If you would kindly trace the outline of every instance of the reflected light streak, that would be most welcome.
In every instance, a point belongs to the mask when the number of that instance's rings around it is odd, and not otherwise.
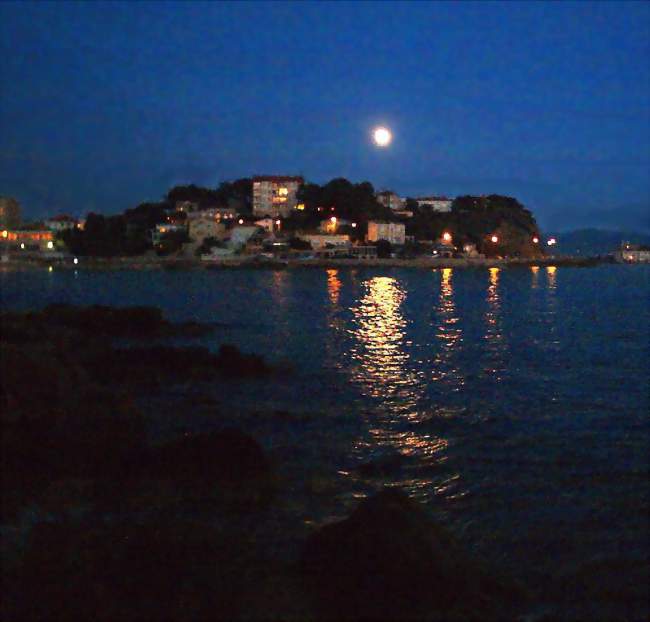
[[[338,270],[334,269],[327,269],[327,286],[328,294],[331,304],[335,307],[338,305],[340,293],[341,286],[341,282],[338,276]]]
[[[436,354],[432,371],[432,379],[436,381],[447,380],[454,380],[456,385],[453,390],[458,392],[464,383],[464,379],[460,373],[460,369],[453,364],[453,355],[462,341],[462,331],[458,324],[459,318],[456,313],[453,297],[453,284],[452,280],[453,270],[445,267],[441,272],[440,294],[437,313],[439,320],[436,336],[441,342],[441,347]]]
[[[539,266],[531,266],[532,280],[531,287],[533,288],[537,288],[538,286]]]
[[[503,371],[508,357],[507,346],[502,328],[500,319],[501,313],[501,304],[499,292],[500,269],[496,267],[489,268],[489,283],[486,298],[488,305],[488,310],[485,316],[487,326],[485,336],[487,361],[483,371],[489,374],[493,374],[497,380],[500,380]]]
[[[369,437],[358,439],[356,450],[363,455],[374,447],[389,447],[405,457],[413,459],[414,470],[407,467],[401,475],[397,475],[399,482],[417,496],[428,496],[441,482],[439,473],[435,468],[426,475],[418,471],[423,467],[445,463],[449,441],[434,434],[411,429],[404,430],[404,423],[421,421],[423,414],[419,410],[429,380],[425,371],[417,372],[411,363],[407,338],[407,321],[402,313],[407,293],[394,277],[377,276],[363,283],[365,294],[351,310],[354,318],[351,335],[355,342],[350,351],[354,363],[351,367],[352,378],[365,395],[377,399],[377,406],[365,412],[363,416],[367,419]],[[447,360],[460,333],[454,325],[456,321],[453,299],[452,269],[442,271],[440,296],[441,334],[446,343],[439,348],[445,363],[443,367],[450,368]]]
[[[548,266],[546,270],[547,272],[547,277],[549,289],[554,290],[556,287],[556,272],[557,270],[556,266]]]
[[[404,349],[406,321],[401,312],[401,306],[405,298],[405,293],[393,277],[374,277],[364,284],[367,290],[366,294],[352,310],[356,326],[352,332],[358,343],[352,350],[351,354],[359,363],[353,370],[354,379],[362,385],[370,396],[386,398],[391,394],[399,393],[399,404],[400,408],[412,405],[413,397],[411,393],[414,387],[418,385],[415,374],[407,369],[408,354]]]

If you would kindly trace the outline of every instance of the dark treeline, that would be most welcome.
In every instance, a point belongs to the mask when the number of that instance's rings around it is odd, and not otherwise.
[[[92,213],[88,214],[84,230],[75,229],[61,233],[62,238],[71,252],[83,256],[100,256],[139,255],[152,248],[150,232],[157,224],[166,222],[177,203],[186,201],[196,204],[201,209],[212,207],[229,207],[241,213],[250,213],[252,209],[252,183],[250,179],[245,178],[229,182],[224,182],[214,189],[206,188],[192,184],[176,186],[169,190],[160,202],[144,202],[133,208],[125,210],[122,214],[108,216]],[[173,218],[184,218],[182,214]]]
[[[405,207],[415,215],[406,222],[406,232],[419,240],[438,240],[444,231],[451,233],[455,245],[475,244],[478,250],[489,256],[496,255],[526,255],[535,254],[539,251],[532,238],[540,236],[538,226],[532,213],[515,198],[498,195],[479,196],[459,196],[453,202],[451,212],[445,213],[436,213],[424,208],[419,208],[414,200],[408,199]],[[489,240],[495,234],[499,241],[496,245]]]

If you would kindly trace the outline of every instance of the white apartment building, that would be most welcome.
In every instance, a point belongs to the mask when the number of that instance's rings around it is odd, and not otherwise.
[[[367,242],[377,242],[380,240],[386,240],[392,244],[399,245],[405,244],[406,235],[405,234],[405,224],[401,223],[390,223],[370,221],[368,223]]]
[[[405,200],[400,197],[395,193],[391,191],[383,191],[376,194],[376,198],[379,203],[393,210],[402,210],[405,204]]]
[[[445,213],[446,212],[450,212],[452,207],[453,199],[442,196],[427,196],[423,197],[418,197],[415,199],[419,207],[428,208],[435,212]]]
[[[68,215],[63,214],[61,215],[55,216],[45,221],[44,224],[47,229],[55,232],[59,232],[75,228],[77,225],[77,220]]]
[[[297,193],[303,182],[303,178],[298,176],[255,176],[253,180],[253,213],[257,216],[288,217],[297,204]]]

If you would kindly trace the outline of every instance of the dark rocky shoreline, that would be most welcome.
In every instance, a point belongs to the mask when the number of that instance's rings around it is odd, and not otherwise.
[[[204,348],[165,345],[165,338],[205,334],[209,327],[193,324],[170,324],[157,309],[56,306],[36,313],[2,313],[1,404],[3,575],[2,619],[7,620],[415,620],[518,619],[535,608],[536,594],[484,561],[472,557],[421,507],[396,488],[386,489],[361,502],[347,519],[317,528],[305,524],[293,507],[295,500],[283,473],[282,456],[270,455],[245,431],[228,426],[200,434],[184,433],[161,444],[149,440],[144,416],[136,404],[152,392],[180,382],[198,386],[218,376],[230,382],[273,377],[275,367],[259,357],[224,344],[216,354]],[[327,481],[312,475],[306,495],[329,495]],[[295,553],[279,553],[286,538],[295,541]],[[366,464],[370,478],[378,469]]]

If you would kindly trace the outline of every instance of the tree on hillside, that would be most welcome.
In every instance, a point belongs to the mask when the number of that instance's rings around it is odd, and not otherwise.
[[[532,242],[534,236],[539,236],[539,229],[532,213],[515,198],[498,195],[489,195],[480,197],[464,196],[459,197],[453,202],[451,215],[458,231],[487,255],[534,255],[541,252],[540,247]],[[490,241],[494,234],[500,241],[496,244]]]
[[[295,220],[306,226],[317,226],[319,221],[330,217],[334,215],[338,218],[352,221],[364,225],[371,219],[394,220],[391,210],[377,202],[372,184],[366,181],[355,184],[344,178],[335,178],[322,186],[312,183],[304,184],[298,193],[298,201],[305,204],[305,210],[301,213],[297,214]]]

